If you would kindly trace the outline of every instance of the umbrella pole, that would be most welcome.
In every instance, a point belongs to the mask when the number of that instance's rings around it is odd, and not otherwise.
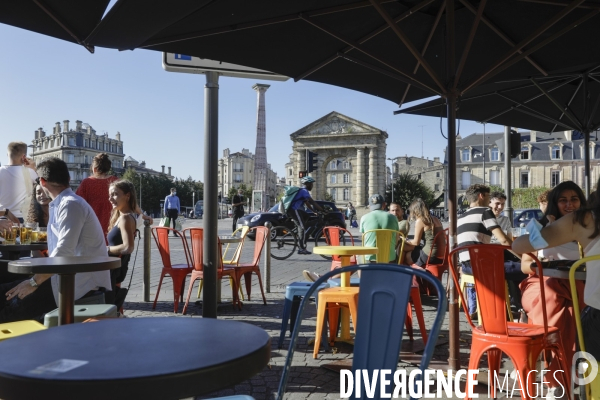
[[[456,72],[455,60],[454,7],[454,0],[446,0],[446,25],[447,33],[446,38],[447,42],[446,51],[447,83],[446,96],[447,102],[448,168],[447,172],[448,190],[449,239],[450,251],[456,247],[457,231],[457,191],[456,158],[456,113],[457,95],[455,82]],[[448,364],[449,368],[456,371],[460,368],[460,360],[459,337],[460,333],[459,320],[459,311],[456,288],[451,278],[448,285],[449,297],[449,355]],[[457,265],[455,259],[453,265]]]
[[[218,153],[218,72],[205,72],[206,77],[204,105],[205,133],[205,146],[204,175],[205,179],[204,192],[204,213],[203,274],[204,286],[202,312],[203,318],[217,318],[217,270],[219,264],[217,242],[218,231],[217,227],[218,185],[217,177]]]
[[[504,177],[505,194],[507,198],[504,213],[509,219],[511,226],[513,226],[513,218],[514,216],[512,204],[512,184],[511,149],[511,130],[509,126],[505,126],[504,139],[505,140],[504,147],[505,148],[504,155],[504,168],[505,172]]]
[[[585,176],[585,192],[586,198],[589,198],[591,191],[591,182],[590,159],[590,151],[589,147],[590,141],[590,133],[587,129],[584,133],[584,154]]]

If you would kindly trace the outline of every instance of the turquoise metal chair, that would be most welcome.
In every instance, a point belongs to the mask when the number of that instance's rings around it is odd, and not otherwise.
[[[276,399],[281,400],[286,390],[288,377],[296,343],[300,330],[305,307],[316,290],[332,276],[344,272],[361,271],[360,295],[358,306],[358,314],[364,316],[358,319],[358,326],[354,344],[353,371],[358,369],[367,370],[371,377],[375,369],[387,369],[395,371],[398,365],[402,335],[412,281],[414,275],[431,283],[439,293],[435,319],[420,363],[421,376],[430,363],[446,312],[447,302],[445,291],[440,281],[427,272],[400,265],[386,264],[370,264],[346,267],[329,272],[314,282],[303,298],[298,314]],[[220,400],[252,400],[250,396],[241,395],[220,398]],[[379,399],[380,390],[377,386],[374,399]],[[361,392],[366,393],[363,386]]]

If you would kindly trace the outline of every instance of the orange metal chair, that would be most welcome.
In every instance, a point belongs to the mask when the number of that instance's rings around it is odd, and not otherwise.
[[[448,227],[435,235],[434,239],[434,243],[438,243],[439,237],[443,235],[445,242],[445,249],[442,257],[437,257],[443,260],[443,263],[437,264],[430,263],[431,258],[433,250],[433,245],[430,251],[427,262],[424,268],[439,280],[441,281],[444,272],[448,271],[449,267],[448,260],[449,247],[448,232]],[[425,287],[428,295],[432,295],[432,289],[433,289],[431,285],[426,284]]]
[[[340,246],[340,235],[345,233],[349,237],[351,242],[351,246],[355,245],[352,234],[345,229],[337,226],[328,226],[323,228],[323,232],[327,245],[332,246]],[[330,270],[336,269],[341,267],[341,258],[337,255],[332,256],[332,261]],[[357,265],[356,256],[352,256],[350,259],[350,265]]]
[[[179,300],[183,301],[183,295],[185,288],[185,282],[187,275],[193,271],[193,267],[191,267],[189,252],[187,243],[181,233],[172,228],[162,227],[152,227],[152,233],[162,259],[163,266],[153,307],[155,309],[161,286],[165,275],[170,275],[173,281],[174,303],[174,311],[176,314],[178,310]],[[168,234],[172,232],[181,239],[187,264],[171,264],[171,258],[169,239]]]
[[[467,310],[465,314],[472,329],[472,340],[469,369],[477,369],[483,353],[487,351],[489,371],[498,373],[500,369],[502,352],[506,353],[511,359],[520,377],[529,377],[526,388],[521,387],[523,399],[529,399],[528,393],[535,393],[535,372],[529,373],[536,370],[536,359],[546,350],[551,350],[558,359],[563,371],[571,371],[568,367],[570,360],[566,360],[558,328],[548,326],[545,303],[542,303],[544,325],[529,325],[506,321],[504,258],[503,251],[511,247],[495,245],[470,245],[454,249],[449,255],[450,269],[455,285],[459,286],[458,277],[452,259],[453,255],[460,251],[469,251],[476,289],[481,311],[478,327],[474,325]],[[563,373],[563,377],[568,396],[570,399],[570,375]],[[540,278],[543,279],[543,270],[540,261],[532,255],[537,264]],[[545,298],[544,285],[540,285],[541,299]],[[464,304],[464,294],[459,293]]]
[[[259,264],[266,240],[267,237],[270,233],[269,229],[263,226],[251,228],[255,231],[255,244],[253,260],[249,263],[238,263],[230,268],[235,272],[235,287],[241,287],[241,277],[244,276],[246,291],[249,301],[251,294],[251,277],[253,273],[256,274],[264,303],[266,306],[266,298],[264,292]]]
[[[189,233],[191,246],[191,256],[193,268],[190,281],[186,300],[182,314],[186,314],[193,287],[196,280],[203,280],[203,228],[187,228],[183,230],[183,233],[187,243],[187,234]],[[224,268],[222,263],[218,266],[217,275],[218,283],[223,277],[228,277],[232,288],[233,305],[235,309],[236,303],[241,310],[237,289],[235,282],[235,271],[231,268]],[[219,251],[222,247],[219,242],[218,245]]]

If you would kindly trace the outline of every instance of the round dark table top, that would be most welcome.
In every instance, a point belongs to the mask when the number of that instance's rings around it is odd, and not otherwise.
[[[50,398],[73,399],[179,399],[207,393],[236,384],[257,374],[268,364],[271,354],[270,336],[261,328],[241,322],[226,320],[170,317],[166,318],[145,318],[113,319],[96,322],[65,325],[0,342],[0,377],[0,399],[46,399]]]
[[[121,267],[121,258],[104,256],[100,257],[66,256],[68,257],[42,257],[11,261],[8,264],[8,272],[23,274],[50,273],[55,273],[59,274],[64,273],[93,272],[113,269]]]

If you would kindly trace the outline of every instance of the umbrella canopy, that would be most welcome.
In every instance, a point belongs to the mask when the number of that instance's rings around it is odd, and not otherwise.
[[[345,87],[388,99],[398,104],[434,95],[443,95],[448,88],[446,74],[448,50],[444,14],[446,2],[441,0],[403,1],[310,0],[277,2],[262,0],[249,2],[245,0],[172,2],[168,1],[120,0],[86,42],[93,45],[123,49],[141,48],[189,55],[264,69],[299,80],[304,79]],[[600,6],[598,2],[573,1],[568,6],[515,0],[493,1],[473,1],[462,0],[454,6],[456,57],[460,56],[455,83],[458,90],[465,93],[493,76],[498,79],[528,76],[600,59],[600,48],[588,46],[584,38],[595,37],[600,33],[600,24],[591,22],[596,19]],[[555,48],[561,48],[561,57],[556,56]]]
[[[573,68],[545,76],[534,76],[508,82],[498,82],[480,86],[459,99],[456,109],[458,118],[485,123],[491,123],[546,132],[553,132],[557,130],[576,130],[582,132],[591,132],[600,127],[600,64],[590,67]],[[446,100],[441,98],[415,106],[396,111],[397,114],[412,114],[436,117],[447,117]]]
[[[70,0],[7,0],[0,2],[0,22],[9,25],[80,44],[93,53],[94,47],[84,43],[85,39],[101,21],[110,0],[88,0],[84,1]]]

